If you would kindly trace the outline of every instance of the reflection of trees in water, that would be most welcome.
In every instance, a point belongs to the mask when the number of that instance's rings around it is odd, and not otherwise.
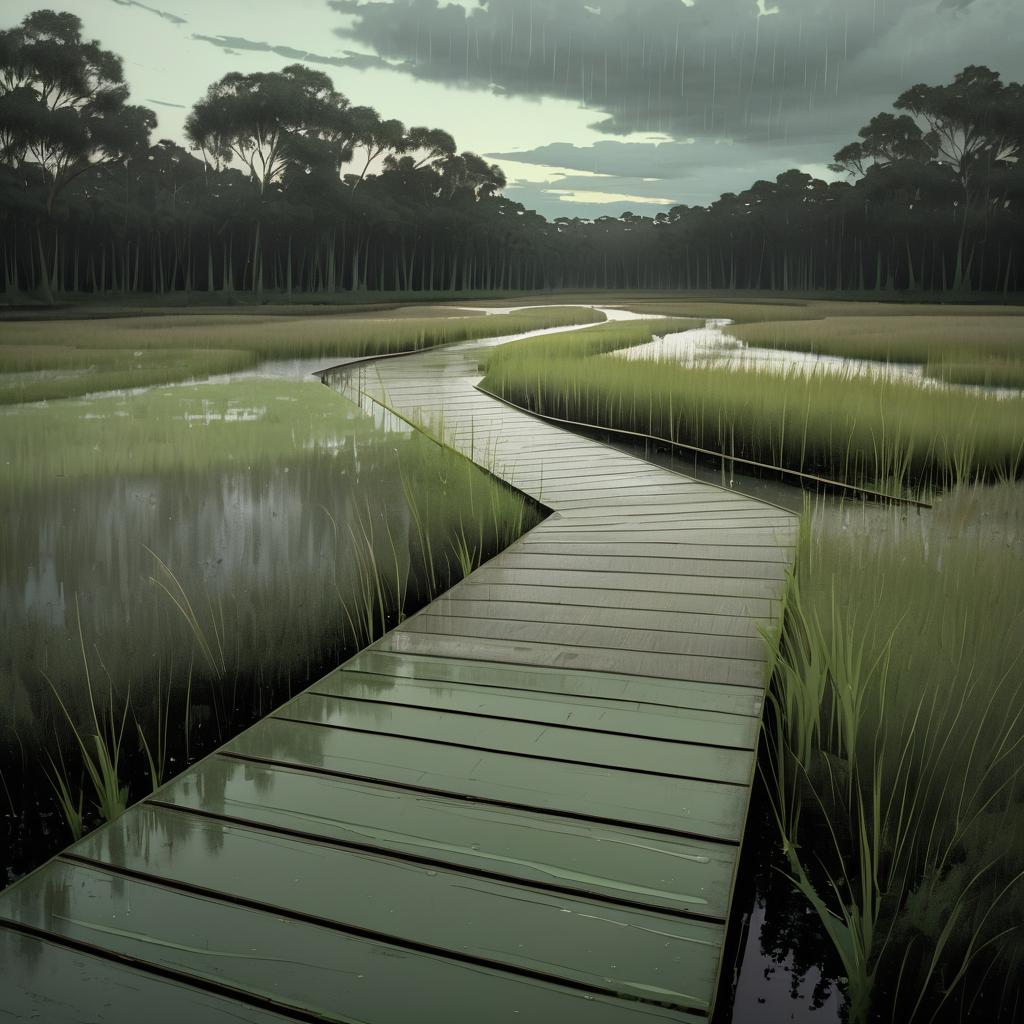
[[[818,920],[808,912],[806,902],[795,892],[787,878],[774,869],[764,875],[760,898],[765,908],[765,914],[760,933],[761,950],[764,957],[779,967],[765,967],[765,971],[784,970],[789,978],[791,996],[795,999],[802,993],[810,992],[810,1009],[820,1009],[832,994],[839,968],[830,954],[831,948]]]
[[[4,632],[12,638],[0,670],[19,690],[15,724],[25,739],[44,734],[53,722],[53,700],[40,672],[46,671],[74,713],[85,711],[87,691],[72,597],[77,594],[82,612],[82,636],[101,698],[112,689],[116,707],[131,694],[133,711],[144,721],[151,718],[158,690],[182,695],[191,680],[189,721],[198,734],[225,731],[247,706],[268,710],[279,697],[278,687],[295,685],[314,667],[339,655],[343,644],[337,611],[338,593],[324,586],[325,570],[340,564],[339,584],[343,585],[350,541],[343,533],[338,544],[328,544],[323,508],[343,521],[360,496],[372,494],[391,505],[395,486],[384,463],[363,458],[357,471],[338,475],[339,455],[318,455],[289,463],[204,474],[169,474],[141,481],[94,480],[70,490],[56,487],[36,494],[32,514],[19,520],[20,542],[5,570]],[[55,588],[46,592],[32,584],[36,565],[46,566]],[[174,601],[194,609],[195,623],[191,626]],[[170,572],[165,574],[147,548],[158,554]]]
[[[794,888],[787,875],[787,865],[779,847],[778,829],[771,816],[770,806],[759,779],[753,792],[729,926],[730,941],[745,943],[748,926],[756,931],[744,950],[738,950],[738,971],[733,992],[721,992],[715,1022],[746,1024],[750,1012],[758,1012],[750,1003],[755,998],[759,1007],[769,991],[776,993],[783,977],[791,1000],[785,1019],[816,1024],[830,1024],[839,1018],[825,1004],[834,1003],[841,966],[817,916],[810,912],[806,901]],[[742,989],[743,1003],[737,999]]]
[[[834,997],[843,968],[815,913],[788,880],[785,858],[781,856],[776,829],[759,782],[755,788],[729,928],[734,938],[743,930],[745,915],[760,919],[758,956],[747,955],[739,965],[739,985],[765,990],[764,982],[785,977],[792,1003],[792,1020],[815,1024],[829,1024],[836,1019],[826,1005]],[[1006,851],[1020,849],[1019,831],[1008,827],[1002,813],[981,822],[957,872],[941,882],[924,887],[909,900],[909,908],[896,923],[892,944],[895,954],[883,960],[876,979],[874,1000],[879,1021],[906,1020],[921,990],[920,980],[928,973],[937,937],[955,913],[967,879]],[[963,984],[941,1006],[942,985],[924,997],[916,1019],[1019,1021],[1022,998],[1019,981],[1024,955],[1024,939],[1012,939],[998,959],[979,956]],[[972,928],[987,911],[987,900],[979,895],[963,916],[967,924],[952,936],[955,947],[945,959],[957,969],[972,954],[969,945]],[[986,920],[990,933],[1019,927],[1019,906],[1008,896]],[[733,1008],[723,992],[715,1021],[745,1024],[748,1018],[739,1014],[750,1006]],[[1024,869],[1019,853],[1009,857],[991,884],[998,888]],[[827,825],[810,817],[803,823],[810,843]]]

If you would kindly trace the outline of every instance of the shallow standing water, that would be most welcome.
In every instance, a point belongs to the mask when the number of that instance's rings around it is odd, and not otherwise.
[[[54,802],[53,780],[65,774],[74,793],[83,783],[72,725],[88,741],[97,730],[121,746],[133,800],[145,794],[150,769],[139,748],[146,745],[167,778],[368,642],[367,606],[376,603],[366,549],[398,579],[409,610],[425,600],[428,577],[442,587],[462,573],[457,552],[450,548],[472,503],[500,502],[499,487],[484,473],[455,456],[441,458],[435,445],[379,409],[368,414],[309,375],[316,369],[352,362],[343,357],[275,361],[206,380],[0,408],[0,513],[8,525],[0,539],[0,627],[7,643],[0,652],[0,888],[71,839]],[[516,521],[522,510],[488,507],[483,518],[495,525],[474,542],[478,560],[497,551],[497,523]],[[437,572],[426,572],[420,523],[431,533]],[[538,513],[531,506],[526,515],[527,529]],[[95,821],[90,796],[83,809]],[[410,502],[427,503],[413,516]]]
[[[637,361],[662,361],[697,367],[772,373],[782,376],[792,374],[838,376],[847,379],[862,378],[879,382],[905,382],[924,388],[992,395],[1001,398],[1015,398],[1022,394],[1021,389],[947,383],[927,375],[924,366],[785,349],[751,346],[730,334],[727,327],[734,322],[727,319],[708,319],[703,327],[657,336],[647,343],[609,353],[606,357]]]
[[[421,526],[431,534],[439,586],[461,573],[457,554],[446,545],[477,506],[494,522],[492,503],[504,493],[483,472],[438,447],[380,409],[371,415],[315,380],[294,380],[294,366],[274,366],[238,379],[0,410],[9,459],[0,468],[0,512],[6,525],[0,544],[0,629],[6,641],[0,653],[0,758],[0,888],[70,840],[54,801],[52,782],[65,762],[73,791],[83,783],[70,718],[86,740],[97,730],[122,741],[122,773],[136,799],[150,787],[140,734],[167,778],[367,643],[367,630],[395,624],[399,597],[391,592],[380,609],[367,551],[398,581],[409,610],[426,597]],[[490,526],[474,537],[478,558],[494,553],[496,539]],[[85,779],[85,813],[92,819],[90,789]]]
[[[392,525],[404,565],[409,563],[413,537],[395,462],[415,458],[416,438],[402,425],[369,418],[336,395],[338,417],[331,437],[296,436],[270,459],[144,469],[134,473],[53,474],[53,479],[10,494],[0,491],[5,516],[19,527],[4,543],[0,565],[0,626],[17,641],[0,658],[0,685],[15,692],[8,719],[0,718],[5,778],[32,737],[44,738],[59,720],[48,691],[24,671],[33,651],[42,651],[45,670],[78,714],[85,712],[83,656],[102,688],[111,680],[118,695],[134,693],[139,705],[158,707],[169,691],[178,697],[191,672],[195,688],[186,712],[193,735],[219,735],[234,722],[263,714],[282,697],[340,659],[343,611],[338,597],[353,569],[346,530],[371,500]],[[826,942],[812,914],[781,875],[774,827],[755,798],[731,928],[734,939],[723,974],[726,992],[717,1020],[831,1022],[839,1020],[840,1004]],[[783,506],[799,510],[803,494],[794,488],[673,460],[680,471],[731,486]],[[226,424],[258,424],[267,418],[267,406],[242,400],[227,408],[205,404],[181,415],[197,431]],[[291,381],[315,367],[305,361],[273,364],[219,380],[236,386],[255,379]],[[14,874],[39,851],[10,831]],[[182,602],[195,612],[192,623],[182,612]],[[51,810],[49,826],[62,841]]]

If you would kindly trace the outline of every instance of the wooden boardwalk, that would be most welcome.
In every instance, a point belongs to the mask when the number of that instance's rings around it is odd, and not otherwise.
[[[795,517],[757,501],[661,469],[513,410],[475,390],[477,354],[470,345],[367,364],[348,375],[349,388],[381,400],[413,422],[443,422],[446,439],[554,511],[546,521],[391,633],[209,757],[0,896],[0,1020],[176,1022],[360,1021],[368,1024],[705,1021],[712,1009],[755,762],[766,668],[759,626],[773,622],[795,538]]]

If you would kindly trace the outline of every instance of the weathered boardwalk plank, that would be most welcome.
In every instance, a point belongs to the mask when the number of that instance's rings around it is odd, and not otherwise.
[[[0,970],[7,1013],[52,1021],[360,1021],[370,1024],[537,1021],[590,1022],[705,1021],[712,1010],[755,762],[765,674],[762,628],[773,623],[795,538],[795,518],[757,501],[668,472],[520,413],[476,391],[478,351],[470,344],[362,366],[344,379],[347,393],[443,433],[448,442],[554,510],[544,523],[387,636],[145,800],[0,896]]]

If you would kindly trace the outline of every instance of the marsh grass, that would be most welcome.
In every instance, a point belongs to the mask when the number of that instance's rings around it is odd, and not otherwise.
[[[460,455],[403,427],[382,429],[326,387],[293,384],[312,403],[329,402],[335,423],[322,444],[295,426],[290,457],[285,458],[287,430],[276,447],[246,452],[253,464],[204,462],[172,471],[142,443],[133,456],[102,463],[87,480],[59,479],[0,490],[9,508],[20,508],[18,533],[3,544],[33,548],[39,510],[32,495],[41,491],[61,514],[72,496],[91,530],[85,493],[100,488],[102,517],[126,499],[134,538],[114,538],[108,596],[121,596],[124,606],[92,598],[76,644],[77,666],[57,634],[34,619],[10,630],[18,645],[7,652],[17,677],[7,681],[13,697],[0,719],[0,736],[10,755],[15,735],[30,761],[21,765],[22,782],[37,757],[47,762],[54,798],[73,838],[155,786],[397,623],[539,520],[541,510]],[[68,544],[50,555],[60,564],[81,562],[84,588],[96,585],[91,552],[60,529],[51,535]],[[188,523],[192,516],[208,518],[214,539],[227,530],[240,561],[225,577],[218,567],[222,550]],[[154,476],[174,500],[136,505],[134,493],[146,494]],[[180,423],[164,438],[156,429],[148,442],[173,451]],[[28,679],[38,675],[45,650],[49,700]],[[267,506],[252,522],[238,519],[236,509],[256,509]],[[98,659],[107,682],[98,686],[90,664]],[[109,538],[97,533],[96,548],[109,551]],[[225,424],[214,416],[201,429]],[[104,476],[111,481],[112,495],[101,487]],[[142,588],[124,575],[138,572]],[[12,758],[5,755],[5,775],[11,774]],[[243,432],[251,421],[227,425]]]
[[[804,299],[791,296],[765,297],[757,293],[746,299],[738,299],[725,292],[713,297],[651,297],[623,296],[620,301],[608,302],[637,312],[668,316],[729,319],[739,325],[822,321],[829,317],[841,321],[866,317],[900,322],[891,330],[902,330],[914,318],[963,318],[973,321],[990,316],[1024,317],[1024,311],[1020,306],[861,301],[837,299]],[[813,323],[803,325],[808,332],[813,333]]]
[[[919,365],[929,377],[957,384],[1024,388],[1024,315],[932,313],[895,318],[865,311],[853,316],[829,316],[820,320],[737,325],[728,332],[753,346]]]
[[[156,388],[138,395],[110,395],[0,408],[0,435],[5,443],[0,462],[0,491],[61,481],[90,480],[107,477],[246,466],[293,456],[296,451],[331,450],[344,443],[352,426],[333,391],[316,384],[282,380],[247,379],[225,384],[203,384]]]
[[[964,488],[943,497],[931,517],[850,510],[838,519],[818,515],[800,537],[797,564],[787,589],[783,630],[771,643],[774,659],[763,768],[793,881],[820,917],[845,966],[852,1020],[917,1020],[973,1019],[970,1008],[1007,1020],[1024,966],[1024,757],[1024,654],[1013,638],[1024,634],[1024,487],[1007,484],[994,488]],[[1014,979],[999,991],[992,977]]]
[[[103,821],[112,821],[123,813],[128,803],[128,786],[122,782],[122,749],[131,696],[125,695],[120,716],[118,716],[113,681],[109,676],[105,707],[97,703],[99,695],[95,692],[76,595],[75,602],[76,622],[90,716],[83,724],[72,715],[59,690],[49,678],[44,676],[77,745],[81,766],[90,784],[96,812]],[[83,811],[85,798],[83,789],[79,788],[76,800],[74,786],[66,769],[63,752],[58,752],[59,764],[50,755],[51,779],[57,800],[72,835],[78,839],[82,834],[85,818]]]
[[[644,342],[666,330],[664,321],[604,325],[584,331],[505,345],[488,358],[483,386],[504,398],[539,413],[593,425],[628,430],[800,472],[818,473],[844,483],[879,488],[896,495],[961,484],[977,479],[1015,479],[1024,469],[1024,399],[923,388],[907,381],[863,379],[855,375],[727,369],[711,365],[682,366],[671,362],[607,360],[594,356]]]
[[[154,385],[243,370],[270,359],[341,358],[415,350],[467,340],[603,320],[603,315],[592,310],[551,307],[495,317],[477,316],[394,318],[339,316],[299,317],[206,316],[153,316],[72,322],[53,321],[0,323],[0,404],[31,402]]]
[[[180,351],[164,349],[137,350],[129,352],[113,349],[70,349],[64,346],[26,345],[15,349],[0,347],[0,405],[22,402],[32,402],[91,393],[147,387],[177,380],[199,379],[214,375],[241,371],[253,365],[251,354],[236,350],[206,350]]]

